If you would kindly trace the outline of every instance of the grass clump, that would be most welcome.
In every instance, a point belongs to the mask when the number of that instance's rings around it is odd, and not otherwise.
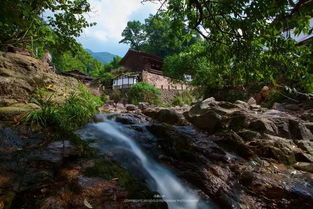
[[[173,106],[178,106],[191,105],[194,100],[194,98],[191,93],[190,91],[185,91],[183,92],[182,92],[173,98],[172,103]]]
[[[160,102],[160,97],[161,93],[158,89],[151,85],[145,82],[141,82],[137,83],[131,87],[129,92],[128,97],[131,103],[136,104],[137,104],[140,102],[147,102],[150,104],[159,104]]]
[[[100,98],[92,95],[85,87],[81,86],[80,85],[78,93],[74,93],[70,95],[66,101],[62,104],[58,104],[54,103],[51,99],[53,95],[46,99],[40,97],[34,98],[34,102],[41,108],[38,110],[34,110],[30,112],[26,115],[25,120],[33,126],[35,125],[44,128],[51,128],[60,132],[68,132],[73,131],[79,128],[83,125],[87,123],[93,115],[97,113],[97,109],[103,104]]]

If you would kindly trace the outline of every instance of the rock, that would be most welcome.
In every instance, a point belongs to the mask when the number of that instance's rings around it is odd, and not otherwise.
[[[149,103],[145,102],[139,102],[138,107],[139,109],[143,110],[149,107]]]
[[[21,150],[25,144],[25,141],[24,141],[19,137],[18,132],[10,128],[0,128],[0,151],[1,153],[17,151],[17,150]]]
[[[284,105],[285,109],[293,111],[297,111],[300,110],[300,106],[297,104],[288,104]]]
[[[313,122],[306,122],[308,123],[304,123],[305,127],[309,129],[311,132],[312,134],[313,132]]]
[[[244,108],[249,108],[249,104],[243,101],[239,100],[237,100],[237,102],[236,100],[234,104],[241,108],[246,109]]]
[[[312,156],[313,154],[313,143],[312,141],[304,140],[299,140],[295,141],[298,146],[305,151],[311,154]]]
[[[272,109],[274,109],[280,111],[285,111],[284,105],[279,103],[274,103],[272,107]]]
[[[135,111],[137,108],[138,107],[132,104],[128,104],[127,106],[126,104],[126,110],[129,111]]]
[[[7,48],[7,52],[9,52],[23,55],[27,56],[31,56],[31,53],[25,49],[16,47],[12,46],[14,45],[9,45]]]
[[[186,119],[198,128],[208,131],[209,134],[211,134],[215,132],[219,129],[222,128],[222,116],[218,114],[213,110],[206,110],[204,113],[203,111],[199,114],[195,113],[191,108],[191,111],[187,112],[185,115]]]
[[[260,133],[259,133],[255,131],[249,130],[243,130],[236,133],[244,139],[244,141],[253,141],[253,139],[257,138],[261,138],[261,137]]]
[[[201,107],[201,109],[206,108],[207,108],[213,105],[214,106],[219,104],[219,102],[214,99],[216,98],[212,97],[209,97],[211,98],[208,98],[204,100],[200,103]]]
[[[231,132],[229,133],[222,133],[222,137],[217,140],[215,140],[215,144],[216,143],[223,148],[232,153],[234,153],[246,159],[250,159],[254,154],[253,150],[247,145],[245,144],[243,139],[237,134],[235,132]]]
[[[273,122],[265,118],[260,118],[251,122],[249,126],[250,129],[261,133],[265,133],[274,134],[274,135],[278,133],[278,129],[277,128]]]
[[[260,110],[261,108],[261,106],[260,105],[256,105],[252,104],[251,106],[250,104],[250,109],[253,110]]]
[[[185,122],[182,114],[178,113],[174,110],[170,110],[164,109],[162,110],[160,110],[155,116],[158,121],[168,123],[166,124],[179,125],[183,125],[187,123]]]
[[[311,110],[307,110],[302,113],[300,117],[301,117],[301,119],[311,122],[313,122],[313,109],[309,109]]]
[[[142,113],[147,116],[148,116],[157,121],[173,125],[186,125],[187,123],[184,118],[183,115],[174,109],[162,109],[160,110],[156,108],[147,108],[149,109],[145,109]]]
[[[125,109],[125,107],[123,103],[117,103],[115,106],[116,109],[121,110]]]
[[[248,105],[255,105],[258,103],[256,101],[252,96],[247,102]]]
[[[162,124],[154,124],[147,127],[147,129],[159,139],[158,143],[161,147],[163,151],[165,156],[174,156],[179,157],[184,159],[189,157],[192,156],[192,151],[193,149],[191,136],[170,126]]]
[[[39,106],[35,104],[31,103],[26,104],[24,103],[17,103],[10,106],[2,107],[0,107],[0,119],[3,120],[12,120],[16,117],[24,116],[27,113],[33,110],[39,109]]]
[[[2,98],[4,99],[0,99],[0,107],[10,106],[14,104],[18,103],[17,100],[13,99],[8,99]]]
[[[292,119],[290,119],[289,122],[289,127],[290,133],[292,138],[296,140],[309,140],[313,141],[313,135],[309,129],[305,126],[305,124],[298,120]]]
[[[140,115],[124,114],[120,114],[118,115],[113,115],[112,118],[115,118],[115,121],[120,123],[128,125],[135,124],[143,123],[144,122],[140,116]]]
[[[36,155],[37,160],[46,161],[55,164],[60,164],[62,163],[64,158],[67,158],[71,156],[75,156],[79,154],[79,153],[76,147],[72,145],[70,141],[57,141],[48,145],[46,149],[40,152],[40,153],[37,157]]]
[[[249,117],[247,113],[243,111],[237,111],[230,115],[229,120],[228,128],[236,131],[242,129],[247,128],[249,125]]]
[[[105,122],[105,118],[103,114],[97,114],[93,117],[93,121],[96,123],[98,123]]]
[[[279,162],[289,165],[295,163],[296,159],[296,153],[300,151],[297,147],[292,140],[290,140],[276,136],[266,134],[265,136],[267,140],[263,142],[265,144],[261,145],[262,141],[259,141],[260,145],[259,148],[260,150],[258,151],[260,155],[260,156],[269,157],[273,159],[275,159]]]
[[[305,171],[308,172],[313,173],[313,163],[303,162],[297,162],[297,163],[293,165],[293,167],[299,170]]]
[[[78,81],[74,78],[62,76],[54,73],[49,70],[48,64],[43,62],[40,60],[29,56],[13,53],[8,53],[0,52],[0,99],[14,99],[18,101],[29,101],[29,100],[36,89],[47,89],[47,86],[54,91],[54,95],[58,95],[51,98],[52,101],[59,102],[64,102],[68,95],[77,91],[78,87]],[[12,105],[7,103],[5,106]],[[48,99],[51,95],[47,95]]]
[[[157,113],[159,110],[160,109],[152,108],[146,108],[148,109],[144,109],[142,112],[143,114],[147,116],[152,118],[156,118]]]

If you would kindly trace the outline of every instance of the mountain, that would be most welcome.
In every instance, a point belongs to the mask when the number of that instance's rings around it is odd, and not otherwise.
[[[88,49],[85,50],[89,53],[96,59],[104,64],[106,64],[112,61],[114,57],[118,56],[113,54],[112,54],[108,52],[93,52],[92,50]]]

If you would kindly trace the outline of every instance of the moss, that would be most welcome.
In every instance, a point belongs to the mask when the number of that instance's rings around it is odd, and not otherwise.
[[[94,157],[96,154],[98,150],[89,146],[89,142],[87,141],[82,140],[79,136],[71,132],[63,133],[65,132],[55,132],[54,135],[56,137],[54,137],[56,141],[63,140],[65,139],[70,141],[77,149],[77,150],[79,153],[78,155],[81,157]]]
[[[100,177],[106,180],[111,180],[115,178],[118,178],[118,185],[123,188],[128,192],[129,198],[134,198],[138,199],[147,198],[151,198],[152,194],[147,187],[147,186],[140,182],[136,179],[125,169],[120,166],[115,162],[104,159],[98,159],[100,160],[95,160],[95,164],[94,167],[88,168],[86,169],[85,173],[87,176],[94,177]]]
[[[25,104],[23,103],[18,103],[10,106],[4,107],[0,107],[0,118],[5,119],[9,119],[15,116],[21,116],[24,114],[25,114],[30,111],[38,109],[38,106],[32,103]]]
[[[93,143],[101,141],[100,139],[87,139],[86,142],[91,143]]]
[[[13,191],[9,191],[2,195],[0,195],[0,208],[3,209],[1,208],[6,209],[10,209],[13,201],[15,197],[15,193]],[[4,204],[2,205],[1,206],[1,201]]]
[[[267,108],[272,108],[275,102],[276,103],[281,103],[285,101],[286,99],[286,97],[282,96],[281,92],[279,90],[275,89],[274,88],[271,92],[266,98],[265,102],[263,102],[262,106],[263,106]]]
[[[91,177],[100,177],[106,180],[111,180],[115,178],[118,178],[117,182],[119,186],[128,192],[128,199],[154,199],[155,194],[150,191],[147,186],[139,181],[134,177],[125,169],[120,166],[115,162],[105,159],[99,159],[95,161],[94,167],[88,168],[85,171],[84,175]],[[166,209],[168,208],[166,203],[161,201],[162,202],[146,203],[139,208],[147,209]]]
[[[158,143],[162,148],[162,151],[164,151],[166,155],[177,157],[177,158],[185,160],[194,160],[194,148],[191,141],[190,137],[182,132],[170,126],[166,125],[159,125],[153,124],[155,125],[149,126],[147,127],[149,131],[159,138]]]

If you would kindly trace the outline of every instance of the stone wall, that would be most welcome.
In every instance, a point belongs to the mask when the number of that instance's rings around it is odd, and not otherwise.
[[[170,104],[175,96],[177,95],[182,91],[178,90],[174,90],[160,89],[161,93],[160,98],[162,103],[165,104]],[[127,89],[117,89],[120,91],[121,95],[120,101],[119,102],[124,104],[128,103],[128,99],[127,96],[129,92],[130,89],[129,88]],[[111,95],[113,91],[111,89],[106,92],[110,95]]]
[[[186,90],[190,88],[188,85],[182,83],[176,82],[175,82],[170,78],[162,75],[151,73],[148,71],[143,71],[142,74],[142,81],[149,83],[149,84],[154,86],[159,89],[164,90]]]
[[[163,104],[168,104],[172,103],[173,98],[178,95],[181,91],[177,90],[170,90],[164,89],[162,90],[161,91],[161,100]]]

